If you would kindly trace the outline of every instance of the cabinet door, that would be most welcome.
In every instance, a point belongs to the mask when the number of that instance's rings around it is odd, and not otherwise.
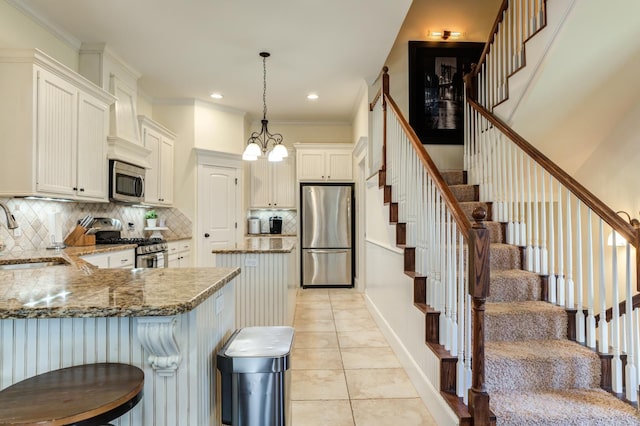
[[[107,105],[86,94],[80,93],[79,98],[78,121],[78,133],[77,194],[78,198],[87,199],[94,201],[107,201],[107,185],[106,139],[108,132],[108,118],[109,110]]]
[[[174,141],[163,138],[160,142],[160,153],[159,170],[160,174],[159,181],[159,197],[158,201],[162,204],[167,205],[172,205],[173,200],[174,162],[173,164],[174,154]]]
[[[68,82],[52,74],[39,69],[37,87],[38,91],[37,98],[37,191],[61,196],[74,197],[76,184],[77,103],[78,99],[78,90]]]
[[[109,256],[108,252],[103,254],[96,254],[81,256],[81,260],[82,259],[91,264],[99,268],[109,268]]]
[[[156,204],[159,202],[159,197],[160,155],[161,137],[159,134],[148,128],[142,128],[144,146],[151,151],[149,158],[149,162],[152,168],[145,170],[145,200],[147,203]]]
[[[325,180],[325,154],[321,151],[310,151],[306,152],[297,152],[297,162],[298,180]]]
[[[349,181],[353,179],[352,172],[352,153],[348,151],[326,151],[326,180]]]
[[[122,268],[124,269],[133,268],[135,263],[135,249],[130,249],[111,253],[109,256],[109,268]]]
[[[250,203],[251,207],[272,207],[271,182],[271,168],[269,162],[265,159],[261,159],[251,162],[251,196]]]
[[[272,163],[273,177],[272,190],[274,207],[282,208],[291,208],[295,207],[295,189],[294,168],[293,161],[287,157],[280,162]]]

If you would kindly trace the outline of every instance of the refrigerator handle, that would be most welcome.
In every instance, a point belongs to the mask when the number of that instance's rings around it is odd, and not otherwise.
[[[317,249],[303,249],[306,251],[310,253],[330,254],[341,253],[345,253],[349,251],[348,249],[340,250],[333,249],[329,250]]]

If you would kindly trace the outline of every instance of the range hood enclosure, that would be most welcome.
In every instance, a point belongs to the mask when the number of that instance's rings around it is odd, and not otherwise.
[[[150,168],[149,157],[151,151],[143,146],[140,136],[137,118],[137,81],[141,74],[124,62],[103,43],[93,44],[83,44],[80,50],[79,70],[82,75],[117,98],[116,102],[111,105],[110,116],[110,130],[108,138],[108,158],[123,161],[146,168]]]

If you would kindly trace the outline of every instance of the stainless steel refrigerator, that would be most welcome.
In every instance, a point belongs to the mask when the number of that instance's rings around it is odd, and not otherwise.
[[[354,206],[353,193],[353,184],[308,184],[303,183],[300,188],[301,212],[301,257],[302,261],[301,274],[302,287],[311,287],[315,286],[326,287],[332,286],[349,287],[353,286],[353,267],[354,253],[352,244],[353,240],[353,210]]]

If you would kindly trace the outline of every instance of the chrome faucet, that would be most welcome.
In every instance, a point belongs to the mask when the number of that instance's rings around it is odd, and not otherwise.
[[[19,227],[19,226],[16,221],[14,216],[10,212],[8,208],[4,203],[0,202],[0,206],[4,211],[6,215],[7,219],[7,225],[8,229],[15,229]]]

